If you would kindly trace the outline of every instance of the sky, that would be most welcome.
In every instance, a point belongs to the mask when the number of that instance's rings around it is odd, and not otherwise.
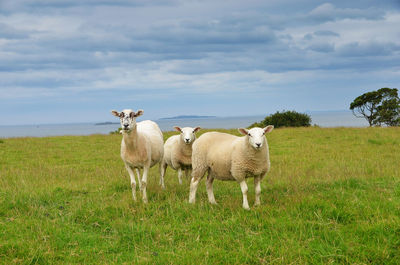
[[[311,111],[346,110],[354,98],[366,92],[385,87],[400,87],[400,1],[378,0],[331,1],[303,0],[292,1],[284,0],[256,1],[248,0],[70,0],[0,0],[0,125],[115,121],[110,111],[128,108],[144,110],[143,118],[152,119],[182,115],[242,116],[269,114],[284,110]]]

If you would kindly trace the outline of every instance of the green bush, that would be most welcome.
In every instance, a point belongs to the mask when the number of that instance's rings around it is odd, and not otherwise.
[[[276,113],[268,116],[262,121],[254,123],[249,127],[260,127],[262,128],[268,125],[274,125],[275,128],[284,127],[306,127],[311,126],[311,117],[307,114],[303,113],[299,113],[295,111],[285,111],[281,112],[277,111]]]
[[[117,129],[118,130],[112,131],[109,133],[111,134],[120,134],[120,131],[123,129],[121,127]]]

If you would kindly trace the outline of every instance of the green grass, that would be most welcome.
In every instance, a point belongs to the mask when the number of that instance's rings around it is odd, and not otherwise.
[[[151,169],[148,187],[149,205],[132,201],[128,175],[119,156],[121,135],[105,135],[2,139],[0,143],[0,264],[114,264],[330,264],[400,264],[400,128],[331,128],[274,129],[268,136],[272,169],[262,183],[262,206],[253,208],[254,198],[253,182],[248,180],[251,211],[242,210],[242,197],[238,183],[214,181],[214,190],[218,206],[208,204],[204,183],[198,188],[196,205],[187,204],[189,180],[185,178],[182,186],[178,184],[176,173],[168,169],[166,179],[167,190],[161,190],[158,184],[157,167]],[[165,133],[166,138],[175,133]],[[236,134],[236,130],[227,131]]]

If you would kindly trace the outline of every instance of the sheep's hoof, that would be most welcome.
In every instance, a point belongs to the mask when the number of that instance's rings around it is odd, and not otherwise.
[[[249,211],[250,209],[250,207],[245,205],[243,205],[243,207],[244,209]]]
[[[210,201],[210,204],[215,205],[217,205],[217,202],[215,201]]]

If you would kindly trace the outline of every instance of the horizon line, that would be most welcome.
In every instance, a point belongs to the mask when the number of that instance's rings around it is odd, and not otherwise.
[[[41,123],[19,124],[0,124],[0,127],[21,126],[38,126],[59,125],[86,124],[109,123],[119,123],[115,121],[106,121],[102,120],[104,121],[88,121],[76,122],[54,123]],[[198,119],[217,118],[223,118],[240,117],[244,117],[267,116],[272,114],[274,113],[270,113],[268,114],[259,114],[239,115],[227,116],[205,115],[179,115],[171,117],[162,117],[154,119],[143,119],[143,115],[139,120],[139,121],[144,120],[153,120],[155,121],[173,119],[180,119],[174,117],[185,116],[200,116],[200,118]],[[349,110],[342,109],[340,110],[307,110],[299,113],[307,113],[312,114],[310,113],[332,112],[352,112]],[[288,110],[281,110],[278,112],[286,111],[290,111]],[[204,116],[204,118],[201,118],[201,116]],[[186,118],[182,118],[183,121]]]

